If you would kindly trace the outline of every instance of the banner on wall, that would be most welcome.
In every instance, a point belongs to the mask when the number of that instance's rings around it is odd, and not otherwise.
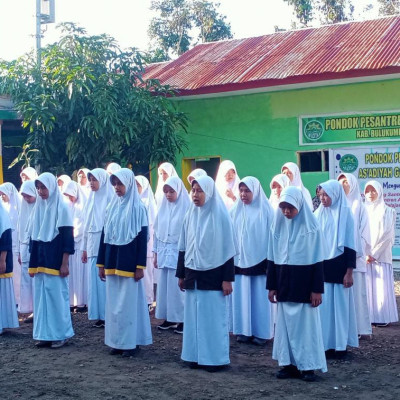
[[[299,116],[299,141],[300,145],[332,144],[343,143],[360,143],[381,141],[396,141],[400,140],[400,110],[394,110],[396,111],[356,113],[306,116]]]
[[[353,173],[358,179],[361,191],[363,193],[366,182],[370,180],[374,180],[378,181],[382,184],[384,193],[384,199],[386,204],[396,209],[397,214],[395,232],[395,240],[393,250],[393,258],[400,261],[400,147],[361,147],[339,148],[330,150],[329,165],[329,174],[331,179],[336,179],[340,173]]]

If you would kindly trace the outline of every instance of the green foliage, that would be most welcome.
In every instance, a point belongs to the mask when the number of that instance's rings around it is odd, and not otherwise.
[[[199,42],[206,42],[215,41],[232,38],[231,28],[225,17],[218,12],[220,4],[204,0],[152,0],[151,9],[157,11],[158,16],[152,19],[148,32],[151,39],[156,42],[156,51],[169,59],[170,55],[180,55],[187,51],[191,46]]]
[[[380,4],[379,10],[379,14],[382,16],[388,16],[400,14],[400,0],[378,0],[379,6]]]
[[[304,26],[306,26],[312,21],[313,17],[313,4],[312,6],[313,1],[311,0],[283,0],[286,2],[294,8],[294,11],[300,23]]]
[[[182,133],[186,132],[187,118],[183,113],[178,112],[170,98],[176,93],[170,88],[162,85],[157,81],[143,82],[143,58],[134,48],[123,52],[113,38],[106,35],[88,36],[83,29],[69,23],[62,25],[63,35],[59,42],[42,49],[42,67],[38,69],[32,53],[10,63],[0,62],[0,92],[10,95],[17,111],[23,116],[23,126],[29,130],[25,152],[39,150],[36,154],[36,162],[40,164],[42,169],[54,172],[70,172],[82,166],[94,167],[103,166],[108,161],[113,160],[125,165],[147,165],[167,160],[174,162],[176,153],[183,150],[185,143]]]

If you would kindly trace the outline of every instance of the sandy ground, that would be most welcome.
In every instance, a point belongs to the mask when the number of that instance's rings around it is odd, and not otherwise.
[[[400,399],[400,323],[384,328],[373,328],[373,338],[361,340],[359,349],[351,349],[346,360],[329,360],[327,374],[318,373],[318,380],[312,384],[297,380],[276,380],[277,364],[271,359],[272,341],[262,347],[249,344],[239,344],[231,336],[231,368],[214,374],[201,370],[191,370],[180,360],[181,336],[172,332],[158,332],[155,328],[159,321],[152,318],[154,344],[142,349],[136,357],[126,359],[119,356],[111,356],[103,342],[104,331],[92,327],[85,314],[72,314],[75,336],[66,347],[58,349],[37,349],[32,338],[32,325],[22,323],[19,329],[6,331],[0,338],[0,399],[127,399],[259,399],[263,398],[278,399]],[[397,301],[400,307],[400,283],[397,279],[396,286]]]

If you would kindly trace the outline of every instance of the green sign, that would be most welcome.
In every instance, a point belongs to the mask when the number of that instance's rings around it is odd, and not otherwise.
[[[299,124],[300,128],[299,135],[299,139],[300,145],[313,145],[321,143],[325,144],[344,143],[361,143],[379,141],[400,141],[400,111],[395,112],[390,112],[357,114],[341,115],[319,116],[303,116],[299,118]]]

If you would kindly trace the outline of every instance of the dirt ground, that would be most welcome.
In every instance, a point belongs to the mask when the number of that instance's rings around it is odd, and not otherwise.
[[[92,327],[85,314],[73,314],[75,336],[66,347],[58,349],[37,349],[32,338],[32,325],[22,323],[19,329],[6,331],[0,338],[0,399],[79,399],[111,399],[259,399],[263,398],[278,399],[400,399],[400,323],[384,328],[373,328],[373,338],[361,340],[359,349],[352,349],[345,360],[328,360],[328,370],[326,374],[318,373],[318,380],[312,384],[297,380],[276,380],[277,364],[271,359],[272,341],[263,347],[247,344],[240,344],[231,336],[231,365],[229,369],[215,373],[190,369],[180,360],[181,336],[172,332],[158,332],[154,327],[160,322],[152,318],[154,344],[141,349],[137,357],[125,359],[119,356],[111,356],[103,342],[104,331]],[[397,278],[396,285],[397,302],[400,307],[400,282]]]

